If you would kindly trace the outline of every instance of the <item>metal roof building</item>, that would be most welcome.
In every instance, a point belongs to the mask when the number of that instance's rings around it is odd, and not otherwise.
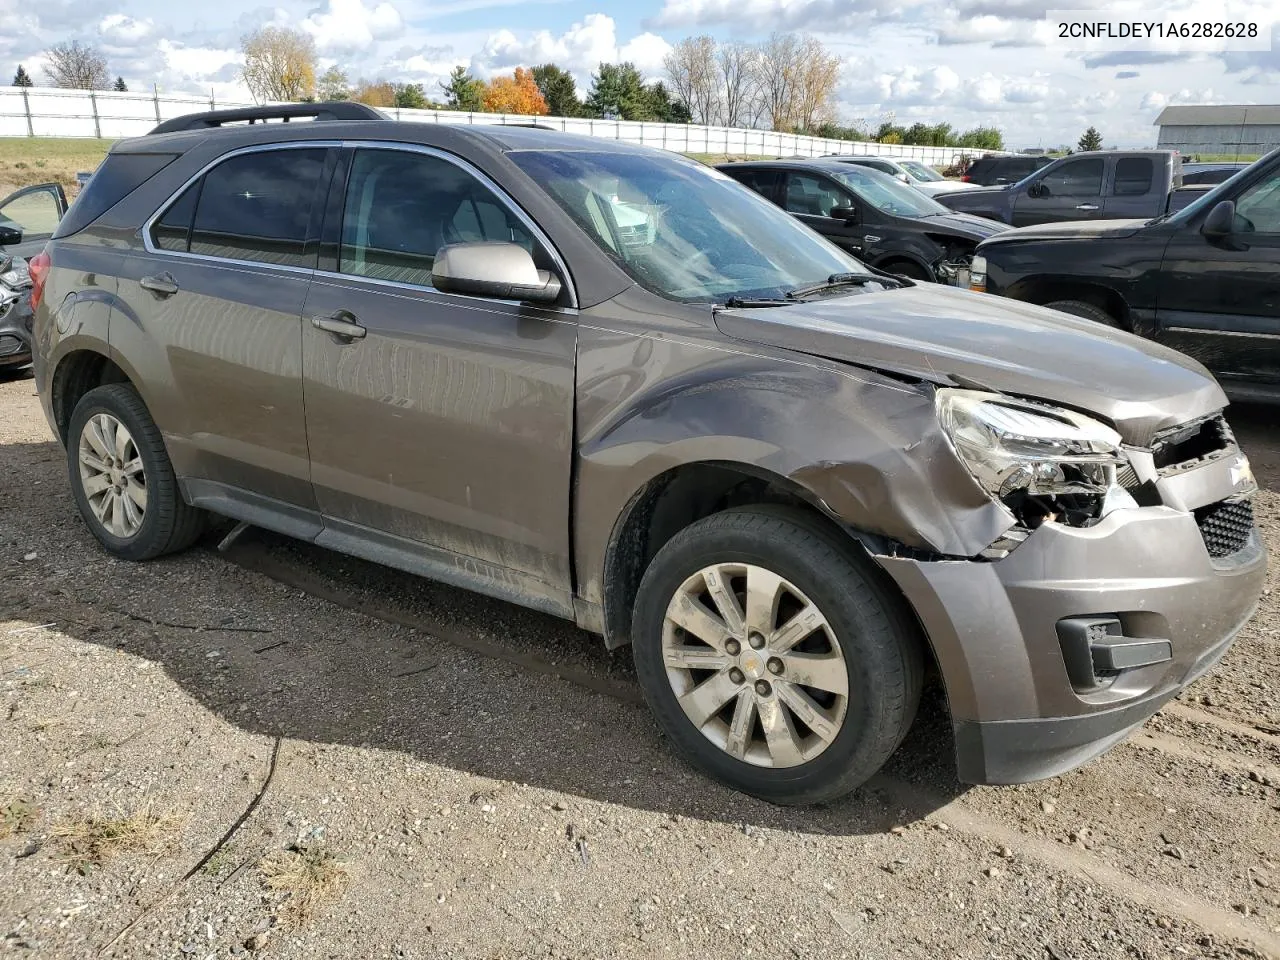
[[[1189,105],[1165,107],[1154,122],[1159,128],[1158,148],[1177,150],[1186,155],[1209,155],[1250,157],[1264,154],[1280,145],[1280,105]]]

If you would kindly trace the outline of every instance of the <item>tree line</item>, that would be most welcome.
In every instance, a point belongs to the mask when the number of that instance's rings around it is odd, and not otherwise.
[[[45,71],[52,86],[65,89],[110,90],[127,93],[128,88],[122,77],[118,76],[112,82],[106,59],[94,46],[73,41],[54,45],[44,52],[48,62]],[[34,82],[24,66],[19,63],[12,82],[14,87],[33,87]]]

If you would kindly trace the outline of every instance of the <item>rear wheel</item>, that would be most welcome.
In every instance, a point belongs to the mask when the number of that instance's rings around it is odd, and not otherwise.
[[[112,553],[128,560],[145,560],[188,547],[203,531],[205,515],[183,500],[159,431],[138,394],[127,384],[111,384],[88,391],[75,407],[69,424],[67,448],[71,486],[80,512],[94,536]]]
[[[1120,327],[1119,321],[1103,308],[1089,302],[1076,300],[1061,300],[1044,304],[1047,308],[1094,321],[1112,327]]]
[[[921,688],[922,643],[907,609],[879,572],[804,512],[786,508],[754,507],[727,511],[699,521],[677,535],[659,552],[644,575],[636,600],[633,639],[637,673],[650,707],[678,750],[700,770],[740,791],[777,803],[793,804],[825,801],[849,792],[875,773],[901,742],[914,718]]]

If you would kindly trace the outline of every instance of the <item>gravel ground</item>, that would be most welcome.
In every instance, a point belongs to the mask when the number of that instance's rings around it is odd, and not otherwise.
[[[560,621],[257,532],[219,555],[216,535],[189,553],[139,566],[111,560],[83,528],[68,493],[62,451],[51,439],[28,378],[0,380],[0,730],[0,953],[46,958],[133,957],[649,957],[1084,958],[1280,957],[1280,619],[1271,595],[1221,666],[1111,754],[1065,777],[1019,788],[968,788],[955,782],[941,695],[930,691],[913,734],[884,773],[843,802],[817,809],[781,810],[721,789],[673,759],[639,701],[627,650],[608,654],[596,639]],[[1239,410],[1233,419],[1264,487],[1258,510],[1273,551],[1280,545],[1280,450],[1268,410]]]

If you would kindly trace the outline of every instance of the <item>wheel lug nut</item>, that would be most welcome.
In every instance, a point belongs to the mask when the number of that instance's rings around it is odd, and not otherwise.
[[[729,639],[726,643],[725,648],[727,653],[732,656],[738,655],[741,649],[740,644],[736,639]]]
[[[771,692],[771,686],[766,680],[757,680],[754,686],[755,691],[760,697],[768,696]]]
[[[776,675],[781,675],[784,671],[784,665],[782,661],[776,657],[774,658],[770,658],[767,664],[767,669],[772,673]]]
[[[744,681],[745,677],[741,670],[735,667],[730,669],[729,676],[732,682],[740,684]]]
[[[765,644],[765,640],[759,633],[752,633],[748,638],[750,646],[755,649],[761,649]]]

